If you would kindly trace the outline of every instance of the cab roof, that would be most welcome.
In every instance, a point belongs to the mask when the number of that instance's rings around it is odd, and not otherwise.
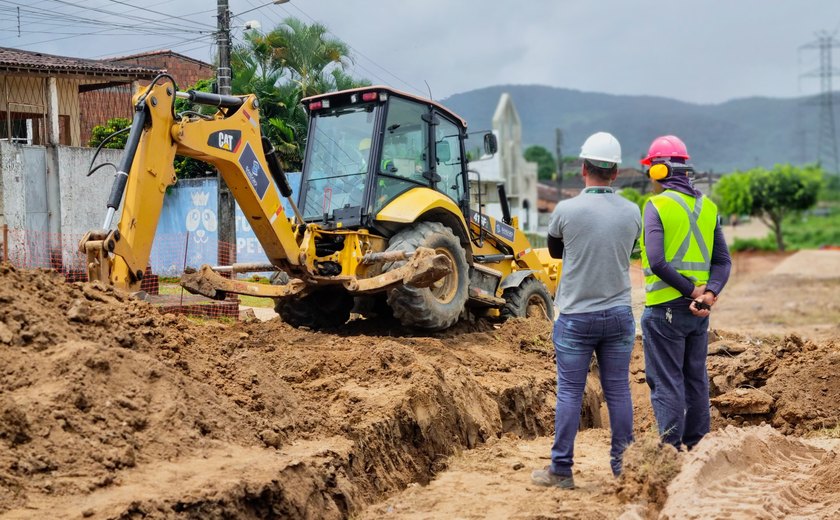
[[[387,86],[379,85],[363,87],[326,93],[308,97],[300,101],[307,106],[310,102],[338,97],[342,97],[353,93],[374,92],[385,92],[392,95],[409,99],[426,104],[432,105],[440,111],[458,121],[465,128],[467,128],[467,122],[457,114],[440,104],[432,100],[418,96],[413,95]]]

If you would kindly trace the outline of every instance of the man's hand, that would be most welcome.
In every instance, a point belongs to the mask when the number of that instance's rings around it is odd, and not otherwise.
[[[705,317],[709,316],[712,307],[718,298],[710,291],[705,291],[698,297],[694,298],[694,301],[690,304],[689,308],[694,315],[700,317]]]

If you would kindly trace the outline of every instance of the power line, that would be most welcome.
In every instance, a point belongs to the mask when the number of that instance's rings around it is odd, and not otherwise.
[[[215,27],[211,25],[196,21],[182,16],[174,15],[169,14],[147,8],[142,8],[148,12],[165,16],[169,18],[173,18],[186,21],[194,24],[198,24],[215,30]],[[127,6],[135,10],[140,8],[131,5],[131,4],[117,0],[109,0],[112,2],[118,4]]]
[[[49,31],[51,35],[63,34],[63,37],[46,39],[27,43],[28,47],[46,43],[90,36],[113,36],[123,34],[111,32],[118,28],[136,34],[144,34],[156,36],[182,36],[186,33],[206,36],[187,36],[162,43],[157,41],[153,46],[146,46],[142,49],[154,49],[163,46],[174,48],[195,43],[215,34],[215,30],[211,31],[179,26],[177,33],[173,34],[172,28],[167,22],[128,15],[129,12],[141,9],[122,2],[110,0],[130,8],[120,12],[106,10],[99,8],[95,9],[60,0],[42,0],[21,10],[31,20],[39,20],[38,25],[49,25],[53,27],[78,27],[86,25],[104,27],[104,29],[82,33]],[[123,19],[136,20],[144,20],[150,23],[118,23],[87,17],[81,17],[69,12],[55,11],[46,14],[41,10],[33,10],[31,7],[48,2],[56,2],[63,5],[118,16]],[[189,21],[181,16],[170,15],[156,11],[152,11],[168,18],[178,18]],[[0,3],[17,7],[20,3],[0,0]],[[150,7],[168,2],[162,1],[143,8],[148,12]],[[200,26],[213,27],[201,22],[191,22]],[[204,14],[213,10],[203,10],[192,15]],[[38,34],[42,31],[28,31],[29,34]],[[70,22],[65,24],[51,22],[57,21]],[[0,7],[0,11],[11,9]],[[196,49],[207,44],[201,43]]]
[[[423,90],[417,87],[397,76],[384,67],[380,65],[360,51],[348,43],[333,32],[327,29],[328,33],[341,40],[355,53],[364,58],[377,67],[401,83],[407,86],[421,95],[426,96]],[[305,16],[315,23],[320,23],[302,9],[294,2],[291,2],[287,5],[290,5],[299,11]],[[291,13],[288,12],[283,5],[279,6],[291,16]],[[378,75],[368,71],[376,77],[382,79]],[[364,70],[369,70],[362,66],[358,65]],[[383,81],[383,83],[390,83],[387,81]]]
[[[73,7],[80,9],[94,12],[98,14],[104,14],[114,16],[123,16],[125,13],[116,12],[103,9],[100,7],[94,8],[88,7],[64,0],[50,0],[53,2]],[[132,18],[137,21],[143,21],[157,24],[162,27],[168,27],[177,30],[183,28],[181,26],[167,22],[163,20],[157,20],[134,15]],[[194,21],[191,21],[191,23],[199,25],[205,28],[213,28],[213,26]],[[164,15],[168,17],[172,15]]]
[[[24,8],[21,12],[27,15],[27,19],[36,20],[39,26],[49,26],[58,28],[69,27],[77,27],[87,25],[111,28],[126,29],[139,34],[153,34],[158,35],[171,33],[171,29],[166,26],[148,26],[143,24],[119,23],[80,17],[75,16],[68,13],[53,13],[45,14],[40,11]],[[203,31],[195,29],[185,29],[181,28],[180,32],[187,32],[195,34],[210,33],[210,31]],[[14,9],[0,7],[0,12],[5,11],[11,11]],[[34,31],[28,30],[27,34],[38,33],[42,31]],[[71,22],[69,23],[54,23],[61,20]],[[86,35],[91,33],[80,33],[80,35]],[[5,3],[15,5],[10,2],[3,2]],[[101,31],[92,34],[101,34]],[[168,31],[168,33],[163,33],[160,31]],[[52,34],[60,34],[53,31]],[[51,40],[45,40],[46,43]]]
[[[183,46],[195,43],[199,40],[204,40],[210,38],[215,38],[215,35],[206,35],[198,38],[185,38],[174,40],[174,43],[160,42],[153,45],[121,50],[113,50],[106,54],[99,55],[95,57],[99,59],[113,56],[117,56],[166,48],[173,50]],[[196,48],[206,47],[208,42],[204,42]]]

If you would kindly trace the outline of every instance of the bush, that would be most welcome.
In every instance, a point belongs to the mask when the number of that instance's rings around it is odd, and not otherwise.
[[[772,234],[772,233],[763,238],[752,238],[746,239],[736,238],[730,247],[730,251],[736,252],[745,251],[777,251],[777,246]]]
[[[807,215],[791,217],[785,225],[785,241],[794,249],[814,249],[826,246],[835,246],[840,245],[840,205],[826,207],[828,215]]]
[[[808,249],[816,249],[826,246],[840,246],[840,205],[824,206],[825,211],[817,214],[793,215],[789,216],[785,219],[783,232],[784,240],[791,250]],[[736,239],[730,247],[730,251],[771,251],[776,249],[775,237],[771,231],[765,238],[741,239]]]
[[[88,144],[91,147],[98,147],[107,137],[116,132],[131,126],[132,120],[125,118],[112,118],[107,121],[105,125],[96,125],[92,130],[92,134]],[[104,148],[115,149],[124,149],[128,135],[128,131],[109,141]]]

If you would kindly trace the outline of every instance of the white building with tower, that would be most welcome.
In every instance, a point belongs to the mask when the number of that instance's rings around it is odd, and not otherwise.
[[[521,121],[509,93],[502,93],[492,119],[492,129],[498,140],[498,153],[491,158],[485,158],[471,162],[470,167],[480,173],[480,195],[483,212],[497,219],[502,219],[502,211],[497,189],[497,183],[504,183],[512,216],[518,217],[520,229],[529,232],[538,232],[537,187],[537,164],[524,160],[521,140],[522,132]],[[476,174],[471,174],[471,189],[473,204],[478,202],[479,183]]]

